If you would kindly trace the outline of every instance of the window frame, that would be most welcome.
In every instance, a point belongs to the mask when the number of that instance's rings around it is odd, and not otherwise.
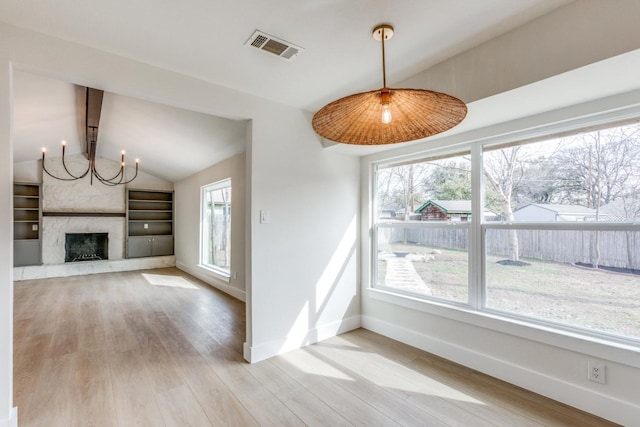
[[[370,263],[371,267],[369,288],[381,290],[385,292],[394,293],[411,298],[425,299],[437,303],[449,304],[453,307],[467,307],[472,298],[476,298],[471,285],[471,264],[472,260],[471,249],[473,243],[472,236],[472,215],[468,221],[457,221],[425,222],[417,221],[401,224],[405,228],[434,228],[438,229],[455,228],[467,229],[469,244],[467,263],[468,267],[467,282],[467,302],[449,300],[435,296],[421,296],[412,293],[399,291],[391,287],[379,285],[377,276],[378,228],[392,228],[399,223],[387,219],[380,221],[376,199],[376,190],[378,186],[377,178],[379,170],[412,164],[458,157],[472,154],[469,143],[453,147],[428,151],[386,161],[372,163],[371,172],[370,186],[372,205],[371,213],[372,229],[372,238]],[[473,175],[471,181],[473,195]]]
[[[229,249],[230,253],[229,268],[227,269],[205,262],[205,253],[207,249],[204,235],[208,221],[206,209],[205,198],[206,192],[220,190],[228,188],[231,195],[233,194],[232,179],[233,178],[230,177],[201,186],[200,193],[200,228],[199,237],[200,241],[199,248],[199,262],[198,266],[205,269],[224,281],[229,282],[231,275],[231,266],[232,262],[231,257],[231,250]],[[230,228],[229,232],[231,235],[231,230],[233,206],[233,196],[229,204],[229,208]],[[231,239],[229,239],[229,245],[231,245]]]
[[[633,106],[577,118],[512,132],[463,141],[459,138],[454,138],[455,143],[447,147],[442,142],[438,148],[418,150],[403,156],[385,158],[382,154],[369,161],[367,201],[369,224],[369,242],[363,246],[370,254],[367,265],[363,263],[363,286],[365,294],[374,299],[458,321],[576,351],[582,351],[589,347],[591,353],[640,368],[640,362],[637,357],[640,352],[640,340],[595,332],[585,329],[512,314],[486,307],[486,298],[484,237],[487,229],[512,228],[532,229],[640,231],[640,222],[612,223],[524,223],[488,222],[483,219],[475,221],[478,216],[473,213],[481,212],[484,204],[482,162],[482,155],[485,147],[523,143],[524,144],[574,133],[585,132],[598,128],[609,127],[640,121],[640,105]],[[439,156],[453,155],[466,151],[471,151],[472,214],[469,239],[469,301],[467,305],[453,304],[449,301],[415,295],[406,295],[376,285],[377,228],[380,222],[376,210],[376,176],[379,167],[387,167]]]

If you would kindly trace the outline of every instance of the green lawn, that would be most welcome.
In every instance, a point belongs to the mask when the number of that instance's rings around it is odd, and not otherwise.
[[[571,265],[526,259],[528,266],[507,266],[496,263],[503,258],[489,256],[486,263],[487,293],[487,307],[573,326],[601,331],[640,339],[640,276],[614,273],[601,270],[584,269]],[[381,247],[382,254],[394,251],[406,251],[420,277],[429,286],[434,297],[465,303],[468,297],[468,252],[432,248],[415,245],[394,244]],[[385,276],[385,262],[379,262],[378,280],[382,282]]]

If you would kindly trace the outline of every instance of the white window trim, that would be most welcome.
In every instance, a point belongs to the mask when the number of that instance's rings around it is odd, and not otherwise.
[[[231,278],[231,274],[225,270],[217,268],[214,266],[199,263],[198,266],[200,268],[206,270],[206,272],[210,274],[217,279],[225,282],[230,284]]]
[[[199,261],[198,266],[214,276],[216,278],[225,282],[229,283],[231,278],[231,265],[229,271],[212,265],[202,263],[204,250],[204,241],[203,237],[205,220],[205,208],[203,203],[204,199],[205,191],[216,190],[229,187],[232,187],[232,180],[230,177],[219,181],[201,186],[200,191],[200,216],[199,239],[199,255],[198,253]],[[230,260],[230,265],[232,261]]]
[[[472,253],[484,254],[482,249],[484,230],[498,228],[551,228],[549,223],[483,223],[473,220],[466,224],[470,225],[469,248],[469,305],[461,306],[455,303],[434,298],[406,295],[375,286],[376,280],[375,270],[377,249],[376,227],[382,223],[376,223],[375,201],[376,187],[375,177],[378,168],[443,155],[471,151],[472,165],[472,211],[481,212],[483,203],[482,184],[482,151],[485,146],[512,143],[548,137],[592,127],[640,118],[640,103],[595,114],[586,114],[577,118],[463,142],[457,137],[452,138],[455,144],[448,147],[408,152],[400,156],[379,157],[368,162],[367,173],[362,176],[366,179],[366,194],[368,198],[362,206],[369,207],[362,219],[368,219],[366,235],[371,238],[363,244],[363,250],[370,252],[362,266],[363,290],[371,298],[411,309],[531,340],[569,350],[583,353],[640,368],[640,344],[637,340],[620,338],[579,328],[549,323],[528,318],[512,316],[507,313],[491,310],[483,307],[485,289],[481,284],[473,286],[471,282],[481,283],[484,273],[483,256],[471,256]],[[640,230],[640,223],[613,224],[588,224],[583,223],[552,224],[559,229]]]

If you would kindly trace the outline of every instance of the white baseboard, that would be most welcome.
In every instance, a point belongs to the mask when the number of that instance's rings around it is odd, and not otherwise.
[[[18,427],[18,420],[17,411],[18,413],[17,407],[13,407],[11,410],[7,419],[0,419],[0,427]]]
[[[246,361],[251,363],[252,355],[251,348],[249,344],[250,343],[244,342],[243,345],[243,357]]]
[[[573,384],[565,382],[544,374],[530,370],[494,357],[472,351],[453,343],[419,333],[363,314],[361,323],[364,328],[412,346],[460,364],[494,377],[582,410],[623,425],[632,425],[637,422],[640,411],[640,406],[589,390]]]
[[[269,358],[284,353],[312,344],[322,341],[360,327],[360,316],[359,315],[318,326],[308,331],[305,338],[302,342],[291,340],[287,337],[252,346],[247,343],[244,346],[244,358],[251,363],[255,363]]]
[[[237,288],[230,286],[217,278],[215,275],[209,273],[205,270],[197,267],[193,267],[181,262],[176,262],[176,267],[181,270],[184,271],[214,287],[219,290],[228,294],[241,301],[246,302],[246,292]]]

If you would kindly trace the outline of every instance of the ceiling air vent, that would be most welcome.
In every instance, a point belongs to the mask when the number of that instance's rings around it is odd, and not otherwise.
[[[294,45],[281,39],[275,37],[258,30],[256,30],[244,45],[251,46],[280,57],[287,60],[291,60],[304,51],[304,49],[299,46]]]

